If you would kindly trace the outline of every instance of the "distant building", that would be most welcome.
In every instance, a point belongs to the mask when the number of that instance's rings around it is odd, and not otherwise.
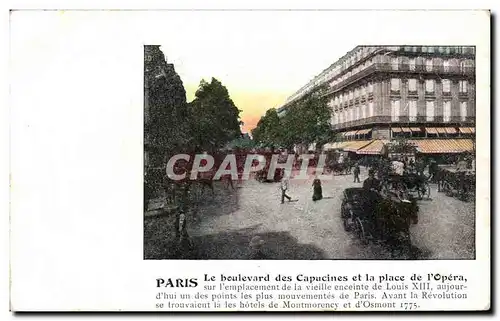
[[[472,149],[472,142],[475,132],[475,46],[357,46],[290,97],[278,110],[279,115],[284,115],[288,107],[294,102],[313,92],[327,96],[332,110],[331,124],[339,139],[348,143],[337,143],[326,147],[344,147],[350,151],[357,152],[377,140],[389,140],[399,137],[406,137],[413,140],[421,152],[440,153],[454,153]],[[429,146],[431,142],[439,138],[442,148]],[[465,140],[456,140],[459,138],[469,138]]]

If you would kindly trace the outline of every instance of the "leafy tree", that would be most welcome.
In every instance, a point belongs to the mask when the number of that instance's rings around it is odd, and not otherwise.
[[[283,129],[280,124],[280,120],[275,108],[266,111],[266,115],[262,116],[257,125],[252,131],[252,134],[254,141],[263,147],[280,147],[282,144]]]
[[[412,154],[416,153],[417,149],[416,145],[410,142],[405,138],[398,138],[394,140],[393,140],[388,147],[388,152],[392,154]]]
[[[213,77],[210,83],[203,80],[201,81],[198,89],[195,94],[195,98],[189,105],[189,117],[192,125],[191,127],[195,149],[211,151],[222,147],[229,142],[241,136],[241,131],[240,127],[242,123],[239,118],[240,111],[231,99],[227,89],[221,82]]]
[[[287,129],[283,131],[284,135],[283,140],[287,146],[301,143],[307,145],[315,142],[318,148],[327,142],[331,141],[334,137],[330,125],[331,111],[327,103],[327,98],[312,93],[311,95],[289,107],[282,121],[282,126]]]
[[[242,137],[235,139],[232,141],[228,143],[227,147],[231,148],[232,149],[250,149],[255,147],[255,141],[251,139],[248,135],[249,134],[243,134]]]

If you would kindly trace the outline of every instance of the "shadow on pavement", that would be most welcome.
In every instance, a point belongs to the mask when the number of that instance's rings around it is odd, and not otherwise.
[[[298,243],[297,239],[291,236],[289,232],[275,232],[255,233],[260,224],[251,227],[214,234],[203,235],[190,237],[193,245],[191,249],[187,247],[180,249],[174,239],[170,239],[156,240],[145,245],[145,247],[156,247],[162,250],[153,252],[149,251],[145,248],[145,259],[189,259],[193,260],[200,259],[238,259],[242,260],[251,259],[251,250],[249,245],[252,238],[257,236],[264,241],[262,248],[263,259],[272,260],[283,260],[287,259],[300,260],[310,260],[325,259],[325,254],[321,249],[313,245]]]

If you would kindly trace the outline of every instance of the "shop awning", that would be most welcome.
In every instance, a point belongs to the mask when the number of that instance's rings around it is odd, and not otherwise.
[[[421,132],[421,129],[418,127],[412,127],[410,128],[412,132]]]
[[[334,148],[335,144],[336,143],[328,143],[324,144],[322,148],[324,152],[325,151],[336,149]]]
[[[429,134],[437,134],[437,132],[436,128],[435,128],[429,127],[431,128],[425,128],[425,131]]]
[[[408,127],[401,127],[402,131],[406,133],[411,133],[411,129]]]
[[[345,146],[353,142],[351,141],[344,141],[340,142],[336,142],[330,143],[324,145],[323,150],[328,150],[341,149]]]
[[[395,127],[391,128],[391,129],[393,133],[398,133],[402,131],[403,130],[399,127]]]
[[[470,128],[466,127],[460,127],[459,129],[460,133],[465,134],[471,134],[472,132],[471,133]]]
[[[437,134],[446,134],[446,130],[443,128],[438,127],[437,129],[436,127],[436,131],[439,133]]]
[[[372,130],[373,129],[361,129],[363,130],[359,130],[357,133],[358,135],[362,135],[370,133]]]
[[[357,151],[357,154],[370,155],[377,155],[381,154],[383,147],[388,141],[380,140],[374,140],[369,144],[362,148]]]
[[[449,127],[445,128],[445,129],[448,134],[456,134],[457,132],[455,128],[451,127]]]
[[[353,141],[351,142],[343,148],[345,152],[346,151],[355,152],[360,149],[366,146],[372,142],[370,141],[366,141]]]
[[[421,140],[412,140],[411,142],[417,146],[417,150],[421,153],[456,153],[469,152],[473,151],[473,141],[470,139],[423,139]]]

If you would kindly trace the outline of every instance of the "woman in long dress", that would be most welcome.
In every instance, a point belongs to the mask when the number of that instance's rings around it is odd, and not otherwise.
[[[312,200],[315,201],[320,200],[323,198],[322,193],[322,189],[321,182],[319,178],[315,178],[313,182],[313,195]]]

